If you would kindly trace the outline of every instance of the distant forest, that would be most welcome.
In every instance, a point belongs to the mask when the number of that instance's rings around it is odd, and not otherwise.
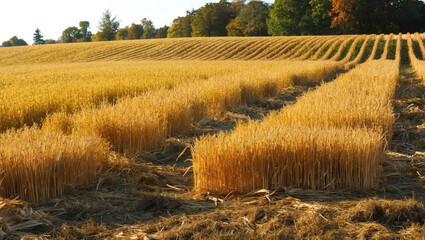
[[[99,28],[97,34],[92,34],[90,30],[90,22],[81,20],[78,27],[72,26],[64,30],[61,37],[57,40],[50,39],[44,40],[40,29],[36,29],[33,39],[35,45],[46,44],[97,41],[127,40],[136,39],[194,37],[233,36],[273,36],[308,35],[393,33],[404,32],[425,32],[425,5],[423,1],[415,0],[277,0],[271,5],[261,1],[253,0],[249,1],[243,0],[235,0],[231,2],[221,0],[217,3],[208,3],[198,9],[187,11],[186,15],[175,18],[172,25],[156,28],[151,20],[143,18],[140,23],[136,23],[120,28],[120,24],[109,10],[105,11],[99,23]],[[28,45],[23,39],[13,36],[10,40],[3,42],[1,47]]]

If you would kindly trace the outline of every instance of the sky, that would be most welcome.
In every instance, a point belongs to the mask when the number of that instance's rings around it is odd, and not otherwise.
[[[33,32],[38,27],[45,39],[53,39],[57,40],[65,29],[72,26],[78,26],[80,21],[89,21],[91,31],[95,34],[98,30],[98,23],[104,11],[108,8],[120,22],[120,28],[135,23],[140,24],[142,18],[146,18],[152,20],[156,28],[166,25],[170,26],[174,18],[180,16],[184,16],[187,10],[196,9],[204,5],[209,2],[217,2],[220,0],[72,0],[68,1],[50,0],[21,0],[19,1],[2,1],[0,8],[0,43],[9,40],[13,35],[23,39],[29,44],[33,44]],[[275,0],[264,0],[264,2],[273,3]]]

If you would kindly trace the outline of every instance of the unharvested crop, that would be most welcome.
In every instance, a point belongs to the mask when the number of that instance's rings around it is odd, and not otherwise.
[[[278,113],[272,114],[261,122],[251,122],[247,124],[241,124],[231,133],[203,137],[195,143],[192,150],[195,181],[196,191],[221,193],[238,192],[249,192],[257,189],[283,187],[298,187],[314,189],[351,188],[367,188],[375,185],[381,168],[381,156],[387,140],[391,135],[394,116],[392,112],[391,102],[395,89],[398,72],[398,61],[371,61],[363,64],[332,82],[324,85],[300,98],[297,103],[284,109]]]
[[[39,129],[34,127],[8,131],[0,135],[0,178],[2,181],[0,187],[0,195],[4,197],[14,197],[19,196],[25,200],[36,203],[58,196],[69,190],[79,186],[84,186],[91,182],[95,179],[97,170],[107,161],[109,153],[109,145],[102,139],[98,138],[67,135],[55,132],[43,132]]]

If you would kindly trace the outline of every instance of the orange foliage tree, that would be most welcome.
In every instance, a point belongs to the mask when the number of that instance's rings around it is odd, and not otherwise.
[[[353,9],[354,5],[359,1],[357,0],[331,0],[332,4],[332,10],[330,13],[331,16],[333,16],[332,21],[331,28],[335,28],[339,27],[344,32],[348,32],[352,30],[353,24],[354,19],[355,21],[355,17],[353,13]]]

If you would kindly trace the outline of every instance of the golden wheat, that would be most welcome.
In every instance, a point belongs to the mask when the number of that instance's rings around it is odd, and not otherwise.
[[[385,144],[383,136],[390,136],[394,117],[391,106],[391,100],[394,93],[398,74],[398,61],[370,61],[337,78],[334,82],[328,83],[300,98],[297,103],[269,116],[261,122],[251,122],[247,124],[239,124],[231,134],[221,133],[215,136],[206,136],[196,141],[192,149],[195,189],[202,192],[212,192],[226,194],[230,192],[247,192],[263,188],[290,187],[298,187],[315,189],[352,188],[361,188],[375,186],[381,167],[381,157]]]

